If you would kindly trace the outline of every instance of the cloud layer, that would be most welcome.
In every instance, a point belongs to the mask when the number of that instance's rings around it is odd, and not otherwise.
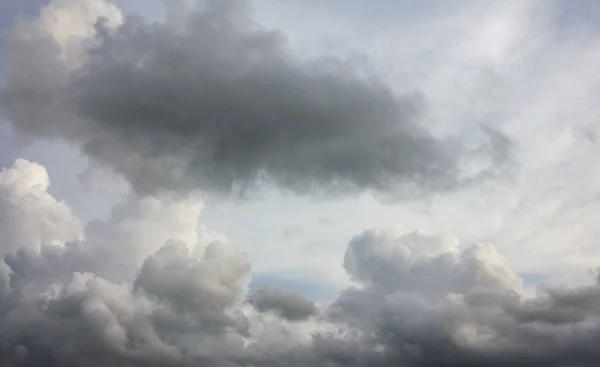
[[[352,283],[330,301],[318,304],[300,294],[267,284],[251,292],[252,267],[246,255],[218,234],[207,231],[198,224],[204,205],[197,189],[218,193],[244,192],[263,180],[299,194],[328,195],[365,190],[394,195],[416,186],[425,191],[449,190],[493,174],[512,157],[512,141],[494,128],[482,128],[483,140],[467,148],[463,140],[440,136],[426,129],[427,103],[418,96],[401,94],[353,61],[333,57],[306,60],[293,53],[282,34],[256,25],[246,2],[234,0],[203,1],[194,10],[172,1],[163,24],[123,17],[119,9],[102,0],[52,0],[35,20],[18,22],[7,37],[9,69],[1,103],[18,132],[24,136],[65,140],[78,146],[96,162],[123,175],[135,189],[102,220],[83,225],[68,206],[48,193],[50,181],[44,166],[21,159],[0,173],[0,366],[173,366],[382,366],[430,367],[531,366],[569,367],[599,364],[600,278],[582,287],[540,287],[536,296],[524,296],[523,280],[494,245],[487,243],[463,244],[452,234],[439,235],[393,227],[354,229],[341,262]],[[506,50],[489,47],[486,52],[502,56]],[[474,163],[477,169],[464,172],[464,163]]]
[[[73,1],[62,0],[53,2],[43,10],[40,19],[18,24],[9,36],[11,67],[2,100],[8,115],[20,132],[35,136],[65,138],[81,145],[86,153],[127,178],[139,192],[149,194],[164,190],[186,192],[197,188],[218,193],[242,193],[265,181],[300,194],[334,194],[366,190],[387,194],[402,194],[403,190],[432,191],[453,189],[492,172],[506,163],[506,150],[510,145],[497,130],[483,129],[481,147],[469,150],[458,140],[433,135],[423,123],[427,113],[426,104],[419,95],[399,95],[377,75],[366,71],[356,62],[331,56],[307,61],[295,56],[281,33],[260,28],[254,21],[248,3],[238,0],[202,1],[193,9],[171,4],[165,23],[148,23],[141,19],[123,18],[118,9],[99,0]],[[466,160],[472,160],[475,151],[477,158],[490,161],[477,172],[464,177],[461,167]]]
[[[0,362],[6,366],[107,366],[235,366],[557,366],[592,365],[600,359],[596,346],[600,330],[597,308],[600,301],[600,285],[596,283],[578,288],[541,288],[539,294],[531,299],[521,295],[522,280],[513,272],[505,258],[491,244],[461,245],[453,235],[434,236],[419,231],[408,233],[394,227],[368,230],[351,238],[343,264],[355,283],[330,303],[317,305],[295,293],[267,285],[253,292],[248,291],[252,268],[243,253],[197,229],[195,221],[184,226],[177,218],[158,229],[151,224],[158,213],[185,213],[199,206],[198,201],[173,202],[166,198],[129,199],[115,208],[108,220],[81,228],[66,206],[47,194],[48,176],[43,166],[20,159],[12,167],[0,173],[0,210],[4,213],[20,213],[20,218],[1,228],[0,251],[5,258],[0,267]],[[57,230],[57,223],[74,223],[72,231]],[[31,225],[44,222],[51,211],[54,221],[43,225]]]

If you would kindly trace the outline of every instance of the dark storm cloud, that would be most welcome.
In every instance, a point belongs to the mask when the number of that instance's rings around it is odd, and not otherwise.
[[[317,309],[314,303],[306,299],[300,294],[283,290],[272,286],[262,286],[249,296],[248,301],[251,304],[258,310],[262,312],[272,311],[284,318],[293,321],[306,319],[317,314]]]
[[[453,184],[455,171],[454,152],[442,141],[435,139],[418,125],[422,107],[417,97],[397,97],[382,81],[359,78],[350,63],[334,59],[306,63],[295,60],[287,50],[281,34],[259,30],[254,26],[239,1],[208,2],[208,11],[192,13],[179,33],[170,26],[151,26],[139,21],[127,21],[119,30],[101,33],[101,45],[93,51],[76,84],[76,103],[80,113],[135,147],[137,136],[156,142],[148,155],[160,157],[189,153],[186,178],[199,186],[227,192],[237,185],[249,185],[263,175],[284,187],[303,193],[327,189],[371,188],[378,190],[389,190],[406,181],[439,188]],[[159,182],[152,177],[141,178],[124,168],[122,172],[139,187],[150,189]],[[102,158],[107,157],[101,146],[88,150]]]
[[[10,117],[21,130],[34,134],[56,134],[80,141],[88,154],[122,174],[142,193],[152,193],[162,189],[184,191],[200,187],[214,192],[227,193],[252,188],[257,181],[267,181],[300,194],[333,194],[366,189],[384,193],[397,193],[408,185],[424,191],[447,190],[461,185],[458,166],[464,155],[460,144],[433,136],[421,123],[427,107],[418,95],[398,95],[381,79],[363,72],[353,62],[331,57],[303,62],[289,50],[282,34],[262,29],[254,23],[247,2],[236,0],[208,1],[187,13],[173,8],[165,23],[150,24],[138,19],[128,19],[118,28],[111,28],[101,21],[96,26],[96,45],[87,51],[85,62],[74,72],[52,71],[53,66],[46,67],[52,77],[32,79],[29,74],[14,77],[5,92],[5,104]],[[13,53],[35,56],[21,45]],[[69,109],[77,118],[64,115]],[[55,84],[57,77],[68,81]],[[488,145],[495,155],[496,145]]]

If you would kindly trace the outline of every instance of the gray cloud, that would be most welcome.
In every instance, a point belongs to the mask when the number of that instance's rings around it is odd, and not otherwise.
[[[507,310],[513,314],[519,321],[531,323],[536,322],[550,324],[567,324],[583,322],[596,314],[600,306],[600,288],[597,284],[592,286],[575,289],[564,288],[560,289],[544,288],[540,289],[540,294],[537,299],[527,301],[515,307],[508,306]]]
[[[172,307],[177,313],[189,313],[194,315],[194,319],[205,329],[217,328],[218,329],[236,324],[223,312],[226,308],[234,303],[249,281],[250,265],[242,254],[224,245],[215,242],[206,247],[203,259],[196,259],[190,256],[189,251],[183,242],[169,242],[144,262],[134,283],[134,288],[142,290],[149,296],[161,303],[165,303]]]
[[[306,319],[312,316],[316,315],[317,309],[314,303],[306,299],[300,294],[283,290],[276,287],[268,286],[263,286],[249,295],[248,300],[256,309],[262,312],[272,311],[289,320],[294,321]]]
[[[91,42],[85,38],[63,40],[63,35],[34,23],[23,23],[13,31],[9,50],[14,61],[3,96],[6,111],[18,130],[34,136],[58,136],[80,143],[87,154],[126,177],[139,192],[148,194],[163,190],[188,191],[199,187],[216,193],[245,192],[259,182],[267,181],[296,193],[313,195],[345,193],[363,189],[395,196],[406,190],[431,191],[452,189],[470,181],[460,176],[459,164],[469,156],[456,140],[434,137],[421,122],[426,112],[425,102],[417,95],[398,95],[378,77],[366,73],[350,60],[328,57],[310,61],[299,60],[289,49],[282,34],[262,29],[254,23],[247,3],[239,0],[207,1],[187,12],[176,6],[172,7],[165,23],[149,24],[140,19],[127,19],[119,26],[120,19],[110,7],[98,13],[99,6],[88,9],[86,16],[93,11],[112,20],[88,25]],[[494,170],[505,148],[496,132],[491,142],[483,142],[485,155],[492,155]],[[35,64],[44,59],[44,66]]]
[[[4,366],[144,366],[355,366],[537,366],[565,367],[596,364],[600,361],[598,311],[600,288],[598,282],[582,287],[542,288],[535,298],[521,295],[521,279],[512,271],[506,259],[490,245],[461,246],[453,235],[436,236],[418,232],[404,232],[395,227],[364,231],[350,240],[343,266],[358,284],[342,291],[330,304],[318,306],[289,291],[267,287],[249,294],[250,266],[244,255],[228,245],[213,241],[200,242],[202,236],[186,234],[187,222],[162,220],[164,227],[158,229],[155,220],[163,217],[185,217],[196,210],[197,203],[174,203],[167,198],[128,199],[114,209],[107,221],[83,228],[84,238],[74,241],[51,225],[26,225],[42,222],[49,210],[30,210],[44,205],[57,208],[55,221],[69,223],[75,221],[68,210],[46,192],[48,177],[41,166],[22,160],[0,174],[1,197],[25,197],[29,200],[0,200],[2,213],[24,213],[16,228],[0,226],[0,253],[4,259],[0,266],[0,362]],[[16,235],[22,231],[31,232],[28,237]],[[134,271],[113,271],[125,266]],[[157,237],[164,243],[157,247]]]

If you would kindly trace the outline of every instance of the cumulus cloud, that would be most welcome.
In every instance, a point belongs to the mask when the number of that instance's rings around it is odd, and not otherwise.
[[[247,284],[250,265],[242,254],[224,245],[217,243],[210,244],[206,249],[202,261],[190,257],[189,251],[182,243],[174,242],[169,242],[154,254],[146,259],[134,283],[135,287],[143,290],[160,301],[169,303],[181,313],[206,311],[208,312],[221,311],[228,305],[234,302]]]
[[[206,244],[215,240],[225,240],[224,236],[197,227],[204,204],[201,198],[193,196],[183,198],[155,197],[146,197],[140,198],[132,196],[126,200],[116,205],[106,220],[90,223],[87,227],[88,242],[95,242],[94,247],[102,247],[109,251],[113,257],[120,260],[123,267],[132,266],[137,269],[147,257],[157,251],[169,240],[179,241],[190,249],[199,244]]]
[[[42,166],[19,158],[11,168],[0,170],[0,232],[3,236],[0,240],[0,252],[4,252],[23,248],[38,250],[41,244],[48,243],[62,243],[79,238],[83,232],[82,224],[72,213],[70,208],[64,203],[49,195],[47,191],[50,183],[46,169]]]
[[[156,232],[162,244],[156,245],[153,236],[141,235],[153,229],[151,220],[199,206],[178,204],[167,198],[138,199],[130,198],[116,207],[106,220],[74,232],[81,238],[72,238],[43,225],[29,227],[29,238],[15,236],[13,227],[0,226],[3,259],[0,269],[0,364],[8,366],[104,366],[108,364],[116,366],[360,366],[553,366],[594,365],[600,358],[596,346],[600,330],[597,308],[600,303],[600,283],[579,287],[543,287],[534,298],[522,295],[522,280],[512,271],[507,260],[490,244],[462,245],[454,235],[432,235],[420,231],[406,232],[397,226],[368,230],[351,238],[343,262],[346,270],[356,283],[330,302],[318,306],[296,293],[266,285],[253,292],[248,291],[252,269],[244,254],[220,240],[202,235],[199,226],[193,235],[191,222],[182,226],[181,217],[168,221]],[[22,212],[21,224],[41,223],[49,211],[27,208],[59,205],[63,222],[76,221],[64,203],[59,204],[46,190],[47,175],[41,165],[19,159],[3,178],[3,195],[11,197],[28,192],[28,200],[0,200],[0,212]],[[98,236],[100,226],[108,234],[127,230],[116,247],[112,242],[119,235]]]
[[[408,233],[389,228],[369,231],[357,236],[350,241],[344,264],[350,275],[359,280],[362,286],[345,290],[328,310],[331,319],[344,322],[365,335],[367,341],[383,349],[383,365],[432,366],[497,366],[512,365],[535,366],[568,366],[580,363],[594,363],[598,357],[592,344],[599,332],[596,310],[598,284],[579,288],[546,288],[535,298],[527,298],[521,295],[521,280],[510,268],[506,260],[490,245],[459,246],[455,238],[446,236],[431,236],[418,232]]]
[[[455,236],[432,236],[419,232],[404,234],[395,227],[368,231],[351,239],[344,261],[345,270],[356,280],[373,287],[393,291],[401,290],[406,292],[415,291],[438,294],[455,293],[463,293],[477,289],[499,292],[520,291],[522,284],[521,279],[509,270],[507,260],[497,252],[494,246],[482,244],[475,245],[463,250],[458,249],[459,242]]]
[[[202,1],[192,10],[181,5],[170,5],[165,23],[148,23],[141,19],[124,18],[118,9],[99,0],[61,0],[51,2],[42,13],[40,19],[18,24],[9,35],[9,56],[12,62],[2,100],[8,115],[20,132],[35,136],[58,136],[78,143],[95,161],[112,168],[129,180],[138,191],[146,194],[164,190],[184,192],[198,188],[219,193],[244,192],[263,180],[300,194],[333,194],[366,189],[385,194],[399,194],[406,189],[430,191],[453,189],[504,164],[507,145],[496,130],[477,151],[489,158],[488,163],[467,177],[461,174],[461,164],[472,156],[458,140],[435,136],[425,126],[426,104],[418,95],[399,95],[377,76],[360,69],[355,63],[332,56],[306,61],[294,56],[281,33],[263,29],[254,22],[249,4],[242,0]],[[73,27],[63,26],[73,20]]]

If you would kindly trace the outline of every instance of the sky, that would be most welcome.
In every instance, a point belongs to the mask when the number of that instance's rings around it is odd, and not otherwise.
[[[600,6],[593,0],[344,1],[206,0],[0,0],[0,283],[0,364],[8,366],[272,366],[580,366],[600,363],[596,346],[600,336],[600,245],[597,240],[600,203],[599,133],[600,63]]]

